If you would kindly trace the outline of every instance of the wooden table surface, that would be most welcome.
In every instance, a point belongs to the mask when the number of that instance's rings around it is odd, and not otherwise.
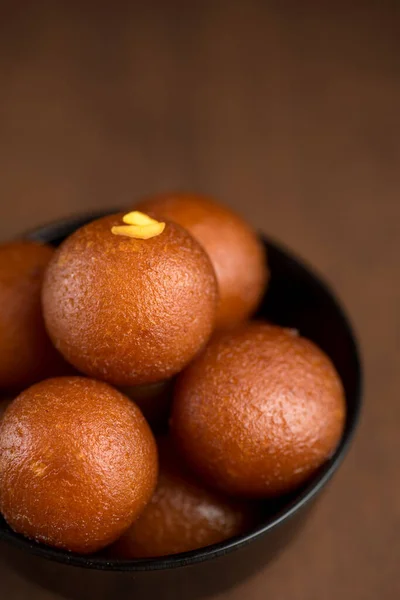
[[[253,224],[291,246],[318,268],[336,288],[353,320],[361,340],[366,374],[366,403],[359,435],[350,455],[302,535],[271,567],[222,598],[226,600],[279,598],[297,600],[392,600],[400,596],[400,366],[400,14],[395,2],[265,2],[230,0],[198,3],[131,3],[135,8],[115,3],[107,11],[95,5],[60,8],[62,3],[4,3],[0,9],[0,238],[6,239],[27,228],[79,210],[121,205],[144,193],[181,188],[210,192],[243,212]],[[47,600],[55,597],[27,584],[0,564],[1,598]]]

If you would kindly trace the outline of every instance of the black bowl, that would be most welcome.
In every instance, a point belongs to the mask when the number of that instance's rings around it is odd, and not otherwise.
[[[235,585],[270,562],[294,536],[305,521],[310,509],[337,469],[347,452],[357,424],[361,401],[361,371],[359,355],[355,338],[345,314],[331,291],[322,280],[290,253],[268,239],[265,243],[272,275],[268,291],[261,305],[258,316],[282,325],[295,328],[319,345],[332,359],[343,381],[347,403],[347,418],[344,433],[338,449],[332,457],[309,483],[293,494],[273,503],[265,503],[265,519],[257,528],[246,534],[200,550],[163,558],[132,560],[112,560],[99,556],[90,557],[71,554],[29,541],[11,531],[4,521],[0,520],[0,535],[2,555],[16,570],[29,579],[66,597],[75,599],[106,598],[164,599],[182,597],[193,600],[210,596]],[[78,216],[45,226],[29,233],[27,237],[56,245],[79,226],[104,214]]]

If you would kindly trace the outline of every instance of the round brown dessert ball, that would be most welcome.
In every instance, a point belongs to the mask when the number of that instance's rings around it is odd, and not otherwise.
[[[168,380],[151,384],[126,387],[120,390],[137,404],[145,417],[153,429],[158,431],[167,428],[173,396],[173,380]]]
[[[164,556],[189,551],[220,542],[246,531],[255,524],[257,511],[252,503],[234,500],[214,491],[209,490],[191,474],[174,449],[168,438],[162,438],[159,442],[160,472],[157,487],[152,499],[139,518],[131,527],[110,549],[111,556],[127,559]]]
[[[120,230],[124,214],[104,217],[83,227],[70,236],[57,251],[47,270],[43,288],[43,302],[46,325],[54,343],[67,360],[83,373],[119,386],[128,386],[157,382],[168,378],[180,371],[206,343],[214,327],[218,292],[214,271],[207,255],[198,243],[181,227],[173,223],[167,223],[163,232],[147,240],[112,233],[115,229]]]
[[[209,484],[230,494],[251,498],[274,497],[292,490],[307,480],[332,455],[341,437],[345,419],[345,402],[342,384],[329,358],[310,341],[298,335],[293,331],[255,321],[215,338],[200,357],[196,359],[178,379],[172,412],[172,430],[183,454],[195,469]]]
[[[264,292],[268,277],[265,250],[251,227],[235,212],[207,197],[193,194],[166,194],[145,199],[137,205],[138,209],[176,222],[188,230],[206,250],[216,272],[220,295],[217,317],[217,327],[226,328],[245,320],[255,311]]]
[[[138,516],[152,496],[157,479],[157,451],[154,438],[140,410],[133,402],[105,383],[78,377],[48,379],[31,387],[15,399],[8,408],[0,424],[0,511],[13,530],[31,539],[66,550],[81,553],[95,552],[116,540]]]
[[[43,378],[55,375],[64,374],[67,370],[67,366],[53,346],[45,330],[41,307],[40,295],[44,271],[54,253],[54,249],[50,246],[28,241],[18,241],[0,245],[0,389],[22,389]]]

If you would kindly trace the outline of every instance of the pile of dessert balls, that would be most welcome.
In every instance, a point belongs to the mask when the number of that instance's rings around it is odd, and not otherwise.
[[[145,199],[123,212],[95,220],[73,232],[58,248],[23,240],[0,245],[0,386],[3,396],[0,429],[0,511],[12,530],[32,540],[75,553],[104,553],[109,557],[126,559],[161,556],[197,549],[246,532],[257,524],[260,501],[286,495],[308,480],[333,453],[341,438],[345,417],[345,401],[341,381],[327,355],[296,331],[250,319],[267,289],[269,275],[264,247],[248,224],[231,210],[206,197],[185,194],[169,194]]]

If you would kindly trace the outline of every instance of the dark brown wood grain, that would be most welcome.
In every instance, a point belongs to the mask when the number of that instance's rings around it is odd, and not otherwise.
[[[106,10],[93,3],[60,8],[61,3],[2,3],[0,10],[0,239],[6,239],[38,224],[83,209],[123,205],[144,193],[178,188],[210,192],[242,211],[253,224],[291,246],[323,272],[342,298],[359,332],[367,374],[365,411],[356,444],[304,532],[276,563],[235,591],[222,597],[227,600],[278,598],[296,600],[392,600],[400,595],[400,434],[400,368],[400,18],[396,2],[272,2],[227,0],[197,3],[114,3]],[[0,565],[2,592],[8,600],[53,598],[50,594],[36,590]]]

